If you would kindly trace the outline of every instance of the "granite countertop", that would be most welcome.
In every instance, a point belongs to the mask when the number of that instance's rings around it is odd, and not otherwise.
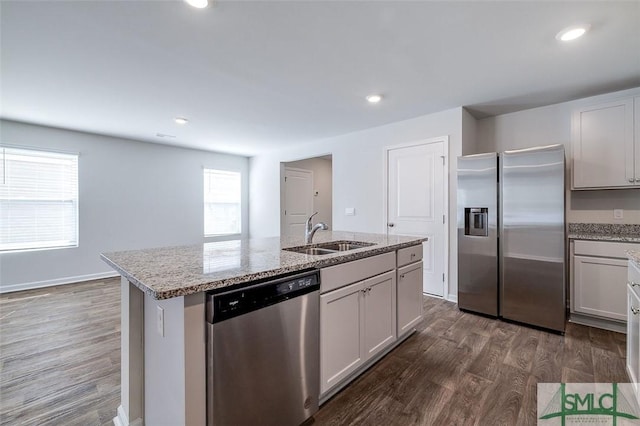
[[[626,252],[630,260],[637,265],[639,269],[640,267],[640,250],[628,250]]]
[[[568,238],[571,239],[624,242],[636,242],[640,243],[640,225],[630,224],[605,224],[583,223],[569,223]]]
[[[165,299],[247,283],[256,280],[307,269],[325,267],[396,250],[426,241],[425,237],[415,237],[362,233],[331,231],[318,231],[314,238],[314,244],[331,241],[364,241],[375,245],[327,255],[309,255],[281,250],[285,248],[305,245],[302,237],[251,239],[206,243],[197,245],[105,253],[101,254],[101,258],[133,284],[156,299]]]

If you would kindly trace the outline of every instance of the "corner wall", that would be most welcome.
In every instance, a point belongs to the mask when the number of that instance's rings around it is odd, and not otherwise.
[[[79,247],[50,250],[0,253],[0,292],[10,291],[115,276],[115,272],[99,259],[99,253],[104,252],[198,243],[214,240],[203,238],[203,167],[241,171],[243,180],[243,234],[248,236],[248,158],[161,145],[10,121],[2,120],[0,124],[0,144],[79,153]]]
[[[289,162],[311,157],[332,154],[333,164],[333,229],[338,230],[360,232],[386,233],[383,193],[384,183],[384,151],[385,147],[442,136],[449,135],[449,213],[447,218],[449,226],[449,284],[448,297],[454,301],[457,296],[457,237],[456,224],[457,156],[462,155],[462,107],[415,118],[294,147],[263,154],[250,158],[250,225],[252,238],[280,235],[280,162]],[[355,216],[344,216],[345,207],[355,207]]]

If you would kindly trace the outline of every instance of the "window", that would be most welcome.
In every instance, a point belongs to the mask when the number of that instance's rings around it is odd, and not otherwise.
[[[241,174],[238,172],[204,169],[204,232],[205,236],[212,236],[236,234],[241,234]]]
[[[0,147],[0,251],[9,251],[69,247],[78,246],[78,156],[66,154]]]

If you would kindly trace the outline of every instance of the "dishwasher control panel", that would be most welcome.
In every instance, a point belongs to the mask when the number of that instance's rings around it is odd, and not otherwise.
[[[313,271],[279,278],[223,293],[207,294],[207,320],[211,323],[215,323],[265,307],[314,291],[319,290],[320,283],[319,272]]]

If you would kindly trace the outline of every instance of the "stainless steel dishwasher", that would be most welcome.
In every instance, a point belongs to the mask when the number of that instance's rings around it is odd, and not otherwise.
[[[279,426],[297,426],[313,415],[319,408],[319,271],[308,271],[271,280],[235,290],[207,295],[207,424],[218,426],[270,425]]]

